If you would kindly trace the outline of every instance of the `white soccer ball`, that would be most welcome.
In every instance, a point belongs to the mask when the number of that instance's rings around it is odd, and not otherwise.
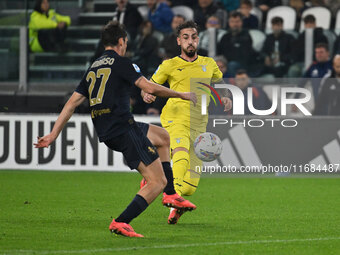
[[[194,147],[195,153],[199,159],[203,160],[201,161],[209,162],[214,160],[221,154],[222,150],[222,144],[220,138],[216,135],[212,133],[208,132],[201,134],[195,139],[194,143]]]

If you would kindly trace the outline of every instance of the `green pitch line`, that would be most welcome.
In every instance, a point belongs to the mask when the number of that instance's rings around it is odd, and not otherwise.
[[[134,229],[147,237],[143,239],[132,239],[110,234],[108,228],[111,218],[117,216],[126,206],[138,190],[140,178],[139,174],[119,173],[15,171],[14,171],[0,171],[0,254],[162,254],[336,254],[340,254],[340,178],[235,178],[205,178],[201,180],[197,192],[189,199],[199,207],[196,211],[184,214],[177,225],[168,226],[166,222],[169,210],[161,205],[160,197],[139,217],[132,222]]]

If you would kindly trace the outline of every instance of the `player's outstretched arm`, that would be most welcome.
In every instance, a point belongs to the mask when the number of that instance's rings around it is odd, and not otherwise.
[[[85,99],[86,98],[82,95],[76,92],[74,92],[63,108],[50,134],[46,135],[43,137],[38,137],[38,142],[34,144],[35,148],[42,148],[46,147],[46,148],[54,141],[55,141],[59,134],[60,133],[67,122],[73,114],[76,107],[80,105]]]
[[[148,80],[144,77],[142,76],[135,82],[136,86],[137,86],[146,93],[161,97],[176,98],[180,98],[184,100],[189,100],[193,102],[195,106],[196,105],[197,99],[196,94],[193,92],[177,92],[160,85],[154,83]]]

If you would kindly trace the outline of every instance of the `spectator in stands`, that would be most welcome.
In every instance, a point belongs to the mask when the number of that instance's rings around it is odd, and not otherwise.
[[[215,47],[217,47],[217,45],[225,34],[226,34],[226,30],[221,29],[221,25],[220,21],[217,16],[210,16],[207,21],[206,24],[206,30],[203,30],[205,31],[199,33],[199,38],[200,38],[198,47],[199,53],[199,55],[207,56],[208,54],[209,47],[210,43],[210,33],[209,29],[213,28],[215,31],[216,44]]]
[[[283,19],[280,17],[275,17],[271,20],[272,28],[272,33],[267,36],[263,46],[262,52],[265,57],[265,63],[264,74],[272,74],[276,77],[282,77],[286,74],[291,63],[292,54],[292,50],[294,39],[292,35],[286,33],[283,29]]]
[[[267,12],[268,14],[269,9],[282,5],[282,4],[281,0],[256,0],[256,6],[262,11],[263,15],[262,23],[265,24],[266,24]]]
[[[258,87],[251,83],[251,81],[246,71],[244,70],[239,70],[236,72],[235,79],[235,85],[241,89],[244,95],[244,98],[247,99],[248,97],[248,87],[252,87],[253,105],[255,109],[260,110],[265,110],[269,109],[273,105],[272,104],[266,93],[265,93],[261,87]],[[249,107],[247,101],[249,100],[244,100],[244,105],[245,115],[250,115],[252,114],[249,109]]]
[[[166,3],[161,0],[147,0],[147,4],[149,9],[148,18],[151,22],[153,26],[154,29],[161,32],[166,34],[172,32],[171,23],[174,15],[171,9]]]
[[[293,56],[293,60],[296,64],[292,65],[289,70],[289,77],[300,77],[302,72],[303,64],[303,63],[305,59],[305,31],[303,31],[295,42],[294,44],[292,56]],[[316,20],[314,16],[315,15],[308,15],[304,17],[304,28],[307,29],[313,29],[313,48],[315,48],[315,45],[321,43],[328,44],[328,42],[327,38],[324,34],[322,28],[318,27],[316,27]],[[315,60],[315,55],[314,58]]]
[[[333,55],[335,55],[340,54],[340,35],[339,35],[334,43],[333,51]]]
[[[167,4],[168,2],[169,6],[173,7],[178,6],[186,6],[192,8],[192,6],[194,6],[197,2],[197,0],[167,0]]]
[[[325,0],[325,3],[327,7],[331,9],[332,12],[333,10],[333,14],[336,15],[338,10],[340,9],[340,1],[338,0]]]
[[[159,43],[157,39],[153,35],[153,29],[151,21],[143,21],[139,28],[139,32],[132,46],[132,50],[130,53],[131,60],[140,68],[142,73],[147,77],[151,75],[160,63],[160,59],[158,56],[158,51]],[[132,87],[130,101],[131,108],[131,112],[135,114],[146,114],[147,107],[149,106],[145,103],[140,95],[141,91],[138,87],[134,86]]]
[[[317,97],[318,97],[318,93],[320,89],[321,80],[328,74],[329,75],[332,71],[332,61],[330,60],[330,56],[329,52],[328,45],[323,43],[320,43],[316,45],[315,50],[316,61],[307,69],[303,76],[303,78],[299,84],[298,83],[298,87],[305,87],[305,86],[309,81],[311,83],[314,99],[315,102]],[[294,107],[293,107],[292,111],[296,112],[298,108]],[[295,98],[299,97],[296,93]]]
[[[261,11],[266,13],[270,9],[274,7],[276,7],[282,5],[282,4],[281,0],[257,0],[256,3],[256,4]]]
[[[129,40],[128,43],[128,51],[129,51],[131,47],[131,43],[134,41],[136,36],[138,32],[138,29],[143,20],[143,19],[137,8],[132,4],[129,3],[128,0],[116,0],[115,11],[112,19],[118,21],[124,25],[128,33]],[[91,63],[101,56],[104,51],[104,46],[100,40],[97,45],[96,51],[90,60]]]
[[[221,72],[223,73],[223,78],[230,79],[228,78],[232,78],[232,77],[228,72],[227,64],[227,60],[224,56],[220,55],[219,55],[215,57],[214,58],[214,59]]]
[[[307,9],[307,5],[306,7],[305,2],[304,0],[290,0],[289,2],[289,6],[293,8],[294,9],[295,9],[297,16],[296,24],[298,25],[300,24],[303,11]]]
[[[158,56],[158,52],[159,44],[158,39],[153,36],[153,27],[151,21],[143,21],[140,27],[139,33],[136,37],[135,41],[134,41],[130,57],[132,57],[132,61],[137,64],[140,68],[142,73],[146,76],[151,75],[160,63],[160,59]]]
[[[222,26],[223,27],[225,19],[226,19],[226,11],[221,8],[217,3],[212,0],[198,0],[198,4],[193,8],[194,12],[194,20],[197,24],[199,29],[199,33],[205,29],[205,25],[208,18],[213,15],[218,17],[220,19]]]
[[[322,6],[326,6],[325,0],[310,0],[308,1],[311,7]]]
[[[253,6],[252,2],[249,0],[244,0],[241,2],[240,9],[241,14],[242,12],[243,18],[243,28],[246,29],[258,29],[259,25],[258,23],[259,23],[258,19],[255,15],[251,14],[251,9],[252,11]]]
[[[171,25],[172,29],[172,33],[165,36],[161,43],[159,51],[160,56],[163,60],[175,57],[176,56],[180,55],[181,51],[181,50],[177,43],[177,28],[180,24],[184,23],[185,19],[183,16],[179,15],[175,15],[173,18]]]
[[[57,13],[52,9],[50,8],[48,0],[36,0],[35,3],[34,10],[30,16],[29,27],[29,42],[30,48],[32,52],[55,51],[65,51],[66,47],[64,41],[67,27],[71,24],[71,20],[69,16],[63,16]]]
[[[234,11],[238,9],[240,5],[240,0],[220,0],[220,1],[223,5],[225,9],[228,13]]]
[[[249,67],[253,54],[252,43],[252,39],[247,31],[242,29],[242,14],[238,12],[232,12],[229,17],[228,23],[229,25],[229,32],[223,36],[221,40],[218,44],[217,51],[219,55],[223,55],[228,61],[228,69],[231,75],[235,75],[236,70],[243,68],[244,69]]]
[[[142,22],[143,20],[140,13],[134,5],[129,3],[128,0],[116,0],[116,6],[115,11],[113,16],[113,20],[119,21],[122,25],[123,23],[130,37],[130,40],[134,40],[138,32],[138,28]]]
[[[325,79],[317,99],[315,108],[314,115],[335,115],[340,116],[340,55],[335,55],[333,62],[333,70],[331,74]]]

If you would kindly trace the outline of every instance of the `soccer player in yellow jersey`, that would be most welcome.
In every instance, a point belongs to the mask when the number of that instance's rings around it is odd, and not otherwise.
[[[201,113],[201,100],[202,90],[212,83],[218,82],[222,80],[222,74],[213,58],[200,56],[197,53],[197,47],[199,40],[197,29],[197,25],[192,21],[187,21],[178,27],[177,32],[177,42],[181,49],[181,55],[165,61],[158,67],[151,79],[154,83],[163,84],[167,81],[172,89],[178,92],[188,92],[194,90],[198,99],[196,107],[186,101],[180,99],[174,98],[169,99],[163,109],[160,117],[162,126],[167,130],[170,135],[170,145],[172,153],[174,184],[177,193],[182,196],[191,195],[195,192],[200,179],[200,173],[195,171],[195,166],[201,166],[202,162],[197,157],[194,152],[193,142],[200,133],[206,132],[206,127],[208,120],[208,116]],[[172,208],[168,220],[168,224],[176,224],[179,218],[185,211]],[[142,92],[142,95],[145,102],[150,103],[155,100],[155,96]],[[226,111],[231,109],[231,100],[224,96],[222,99]],[[209,100],[206,104],[209,105]]]

